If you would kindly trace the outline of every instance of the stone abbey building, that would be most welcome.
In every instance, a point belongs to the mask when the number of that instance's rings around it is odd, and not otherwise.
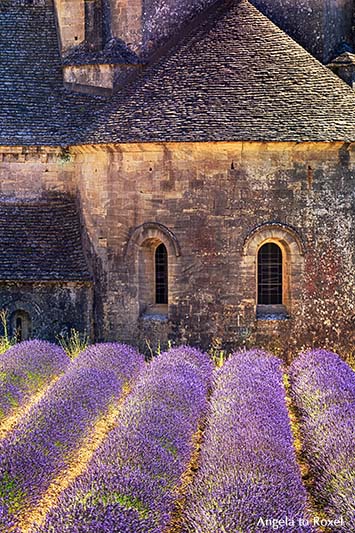
[[[99,340],[121,340],[143,346],[146,338],[152,343],[174,340],[207,347],[217,337],[227,346],[259,345],[292,351],[311,344],[347,351],[354,346],[355,310],[355,124],[353,0],[1,0],[0,9],[0,307],[8,310],[12,330],[24,338],[31,336],[50,338],[73,327]]]

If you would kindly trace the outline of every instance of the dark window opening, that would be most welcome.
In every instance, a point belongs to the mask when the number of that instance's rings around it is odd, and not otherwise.
[[[22,310],[18,310],[13,313],[11,322],[12,330],[13,335],[15,336],[18,342],[29,339],[32,333],[32,325],[30,316],[27,312]]]
[[[17,340],[20,341],[23,339],[23,330],[22,317],[17,317],[16,320],[16,332]]]
[[[258,253],[258,305],[282,305],[283,301],[283,275],[282,252],[279,246],[274,243],[265,243],[260,249]]]
[[[163,243],[156,248],[155,255],[155,304],[168,304],[168,258],[167,249]]]

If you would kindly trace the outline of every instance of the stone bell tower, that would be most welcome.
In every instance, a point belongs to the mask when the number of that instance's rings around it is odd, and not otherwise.
[[[353,48],[353,28],[354,0],[251,0],[252,3],[289,35],[324,64],[328,63],[343,51],[343,48]]]
[[[115,91],[132,75],[149,63],[154,53],[158,51],[176,35],[181,36],[189,22],[203,10],[214,4],[217,0],[54,0],[58,26],[60,46],[63,59],[64,81],[68,88],[78,91],[103,94]]]

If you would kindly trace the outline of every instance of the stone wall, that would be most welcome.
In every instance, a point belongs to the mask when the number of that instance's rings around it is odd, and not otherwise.
[[[85,40],[85,9],[84,0],[54,0],[55,7],[59,32],[59,38],[62,50],[64,52]]]
[[[250,1],[287,33],[323,63],[327,63],[339,53],[339,46],[345,43],[352,45],[354,40],[352,30],[354,7],[354,0],[252,0]]]
[[[165,44],[177,37],[181,37],[191,19],[205,8],[214,3],[215,0],[71,0],[54,0],[61,53],[65,57],[68,51],[85,42],[85,46],[81,51],[83,64],[77,57],[73,65],[65,65],[64,70],[64,82],[66,87],[72,90],[92,94],[109,94],[122,86],[128,78],[137,74],[136,67],[155,59],[155,53],[160,53]],[[135,59],[131,64],[129,60],[118,65],[115,58],[110,57],[110,49],[113,39],[125,45]],[[87,52],[98,52],[105,50],[100,62]]]
[[[104,0],[104,4],[108,4],[106,8],[106,16],[110,17],[111,27],[111,37],[116,37],[126,42],[133,51],[142,56],[146,57],[160,46],[166,43],[169,38],[178,33],[191,18],[201,12],[202,10],[215,2],[215,0]]]
[[[95,337],[99,340],[117,339],[145,346],[147,338],[153,346],[171,339],[208,347],[214,338],[220,338],[226,347],[261,345],[289,354],[307,345],[325,346],[345,352],[354,344],[355,316],[354,288],[355,198],[355,152],[353,146],[341,143],[156,143],[70,147],[69,151],[57,148],[0,148],[1,197],[42,198],[59,192],[77,196],[80,205],[86,252],[95,273],[94,314]],[[290,318],[277,320],[261,315],[257,320],[256,283],[256,255],[261,242],[279,243],[284,255],[284,302]],[[54,321],[53,332],[57,333],[56,320],[50,308],[53,300],[53,313],[65,317],[79,329],[83,329],[90,304],[87,289],[80,289],[73,304],[73,289],[38,286],[34,293],[25,285],[1,289],[3,295],[25,293],[37,302],[37,293],[47,311],[43,328],[35,331],[48,336],[50,319]],[[150,312],[149,268],[141,269],[142,261],[149,261],[149,249],[159,242],[166,244],[169,257],[169,314]]]
[[[0,146],[0,195],[3,197],[14,197],[23,199],[30,198],[38,198],[45,197],[52,194],[58,194],[67,193],[72,195],[75,194],[74,171],[73,173],[74,166],[70,159],[70,155],[68,151],[62,148],[40,147],[20,147]]]
[[[141,49],[142,43],[143,11],[142,0],[103,0],[106,5],[106,15],[109,19],[110,33],[111,38],[115,37],[122,40],[135,52],[139,54]]]
[[[14,334],[14,324],[12,324],[12,317],[16,312],[23,311],[31,318],[31,337],[55,341],[58,334],[69,334],[72,327],[82,333],[86,332],[92,338],[93,329],[92,320],[92,310],[93,304],[92,287],[90,283],[42,283],[0,282],[0,308],[7,311],[10,324],[10,334]]]
[[[295,144],[289,143],[186,143],[180,144],[151,144],[71,148],[76,162],[76,176],[91,253],[97,257],[96,275],[101,285],[96,296],[101,311],[97,316],[98,336],[107,339],[118,339],[143,345],[148,338],[154,343],[170,338],[207,347],[214,338],[221,338],[228,347],[262,345],[290,353],[309,344],[345,349],[354,341],[354,178],[354,153],[352,147],[338,143]],[[290,318],[282,320],[256,319],[256,249],[265,240],[279,243],[285,258],[285,282],[288,286],[285,302]],[[150,316],[142,312],[142,291],[139,266],[142,245],[150,240],[165,242],[169,252],[169,316]]]
[[[55,282],[43,283],[5,282],[0,280],[0,309],[8,310],[9,322],[16,311],[22,311],[31,317],[33,337],[55,340],[55,336],[61,333],[69,332],[72,327],[93,336],[93,284],[82,282]],[[1,199],[39,200],[58,196],[62,197],[67,195],[71,197],[76,194],[76,186],[74,180],[74,164],[68,151],[62,148],[40,147],[4,147],[0,148],[0,193]],[[1,236],[5,241],[1,246],[6,246],[6,236]]]
[[[105,39],[117,38],[123,40],[133,51],[139,55],[147,56],[152,51],[164,43],[186,24],[190,19],[215,2],[215,0],[95,0],[54,0],[57,16],[61,45],[64,52],[83,41],[86,35],[89,40],[93,40],[92,30],[95,26],[94,14],[100,5],[102,10],[104,35]],[[92,13],[92,20],[90,20],[91,9]]]

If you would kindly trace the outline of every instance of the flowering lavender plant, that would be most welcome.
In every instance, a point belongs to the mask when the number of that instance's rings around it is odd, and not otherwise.
[[[330,519],[342,518],[344,523],[337,526],[336,530],[343,533],[351,531],[355,522],[355,373],[337,354],[323,350],[312,350],[299,356],[292,364],[290,372],[291,393],[298,409],[306,459],[310,467],[311,474],[314,479],[314,495],[318,504],[322,507]]]
[[[176,491],[180,484],[181,477],[189,462],[193,448],[192,437],[207,406],[207,390],[212,376],[212,365],[207,356],[193,349],[183,347],[162,354],[154,360],[140,377],[125,405],[117,426],[109,435],[102,447],[98,450],[86,472],[80,477],[63,493],[58,507],[50,512],[43,527],[34,530],[38,533],[52,531],[58,533],[91,533],[95,531],[102,533],[118,532],[123,533],[162,533],[169,522],[176,498]]]
[[[20,422],[16,428],[0,445],[0,504],[7,508],[9,515],[14,515],[37,504],[40,497],[48,487],[55,476],[67,466],[70,460],[70,454],[79,447],[82,439],[92,430],[97,419],[121,393],[125,383],[144,366],[144,357],[130,349],[124,358],[125,348],[119,345],[101,346],[92,347],[94,356],[83,352],[82,363],[80,355],[67,371],[45,394]]]
[[[299,519],[305,518],[306,496],[296,459],[286,404],[281,369],[281,363],[278,359],[258,350],[233,354],[217,373],[203,445],[199,462],[200,467],[188,494],[183,531],[191,533],[218,533],[268,531],[273,529],[269,520],[280,521],[287,518],[288,523],[284,530],[310,532],[310,527],[299,527]]]
[[[102,343],[90,346],[80,353],[78,357],[73,362],[71,366],[74,368],[84,368],[84,367],[101,369],[105,371],[110,370],[114,372],[120,380],[126,381],[137,372],[137,366],[140,367],[144,364],[142,356],[132,347],[128,345],[120,343],[113,342],[111,343]]]
[[[13,519],[9,514],[7,510],[4,506],[0,504],[0,533],[21,533],[18,528],[17,528]]]
[[[10,414],[14,408],[21,406],[26,402],[31,394],[45,388],[54,377],[64,372],[70,361],[61,348],[46,341],[34,340],[22,342],[14,346],[4,353],[0,355],[0,419]]]

